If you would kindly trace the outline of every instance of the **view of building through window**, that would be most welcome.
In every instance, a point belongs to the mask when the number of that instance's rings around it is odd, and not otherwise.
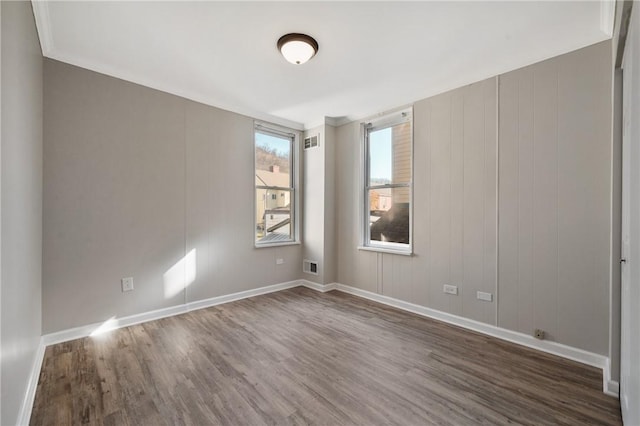
[[[374,127],[367,131],[368,149],[368,170],[366,196],[368,207],[369,233],[368,238],[370,243],[383,243],[410,244],[411,163],[411,145],[412,141],[411,122],[406,120],[398,124],[378,129]]]
[[[292,138],[264,132],[256,131],[255,136],[255,177],[256,197],[255,238],[258,243],[274,243],[294,240],[292,222],[292,201],[293,187],[291,169],[292,171]]]

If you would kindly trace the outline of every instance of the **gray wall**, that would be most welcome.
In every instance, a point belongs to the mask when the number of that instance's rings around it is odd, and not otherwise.
[[[534,328],[544,329],[550,340],[608,355],[611,193],[611,165],[612,69],[610,43],[606,42],[501,76],[500,83],[500,272],[499,326],[530,334]]]
[[[414,105],[414,257],[358,251],[358,233],[359,161],[359,123],[352,123],[338,128],[336,154],[338,253],[338,282],[527,334],[540,327],[548,333],[548,339],[608,356],[611,193],[611,42],[605,42],[419,102]],[[475,299],[477,290],[494,293],[493,303]],[[459,286],[459,296],[443,294],[443,283]]]
[[[338,282],[443,311],[495,324],[495,310],[493,303],[476,300],[475,291],[480,290],[495,293],[496,261],[496,128],[496,79],[490,79],[419,102],[414,105],[414,122],[413,257],[358,250],[359,208],[359,123],[354,123],[337,128],[336,160],[338,243]],[[443,283],[458,285],[459,296],[446,295],[442,292]]]
[[[207,298],[298,279],[301,268],[301,245],[254,249],[252,194],[254,182],[253,159],[253,120],[245,117],[52,60],[46,60],[44,72],[44,183],[43,333],[47,333]],[[135,291],[121,293],[120,278],[134,277]],[[184,264],[191,264],[194,258],[196,271],[193,282],[185,281]],[[275,258],[283,258],[286,263],[276,266]],[[190,253],[194,254],[186,263],[183,259]],[[177,282],[169,281],[169,276],[177,276]]]
[[[1,2],[1,149],[1,292],[1,323],[0,345],[2,349],[1,366],[1,425],[15,424],[22,404],[41,335],[41,271],[42,249],[42,57],[30,2]]]

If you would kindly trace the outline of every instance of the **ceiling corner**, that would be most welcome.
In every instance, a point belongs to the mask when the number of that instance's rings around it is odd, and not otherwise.
[[[325,124],[328,125],[335,127],[337,127],[341,125],[343,120],[344,120],[344,117],[325,117]]]
[[[49,12],[49,6],[48,1],[42,1],[32,0],[32,4],[34,16],[42,51],[43,56],[50,56],[53,49],[53,39],[51,27],[51,22]]]
[[[600,0],[600,27],[601,31],[607,35],[607,37],[613,37],[614,22],[615,18],[616,0]]]

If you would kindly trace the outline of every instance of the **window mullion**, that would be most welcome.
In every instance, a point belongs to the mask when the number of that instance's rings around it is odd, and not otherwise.
[[[256,185],[256,189],[276,190],[281,190],[292,191],[295,189],[292,187],[284,187],[272,186]]]

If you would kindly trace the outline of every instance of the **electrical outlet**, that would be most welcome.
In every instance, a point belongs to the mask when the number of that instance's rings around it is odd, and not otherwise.
[[[276,264],[279,265],[284,264],[284,259],[282,258],[277,258],[276,260]]]
[[[492,301],[492,293],[477,291],[477,299],[490,302]]]
[[[449,285],[445,284],[443,288],[443,292],[447,294],[456,295],[458,295],[458,287],[453,285]]]
[[[542,340],[545,338],[545,334],[544,330],[539,329],[535,329],[534,333],[534,337],[540,340]]]
[[[121,279],[122,292],[127,292],[132,291],[134,290],[133,277],[127,277]]]

